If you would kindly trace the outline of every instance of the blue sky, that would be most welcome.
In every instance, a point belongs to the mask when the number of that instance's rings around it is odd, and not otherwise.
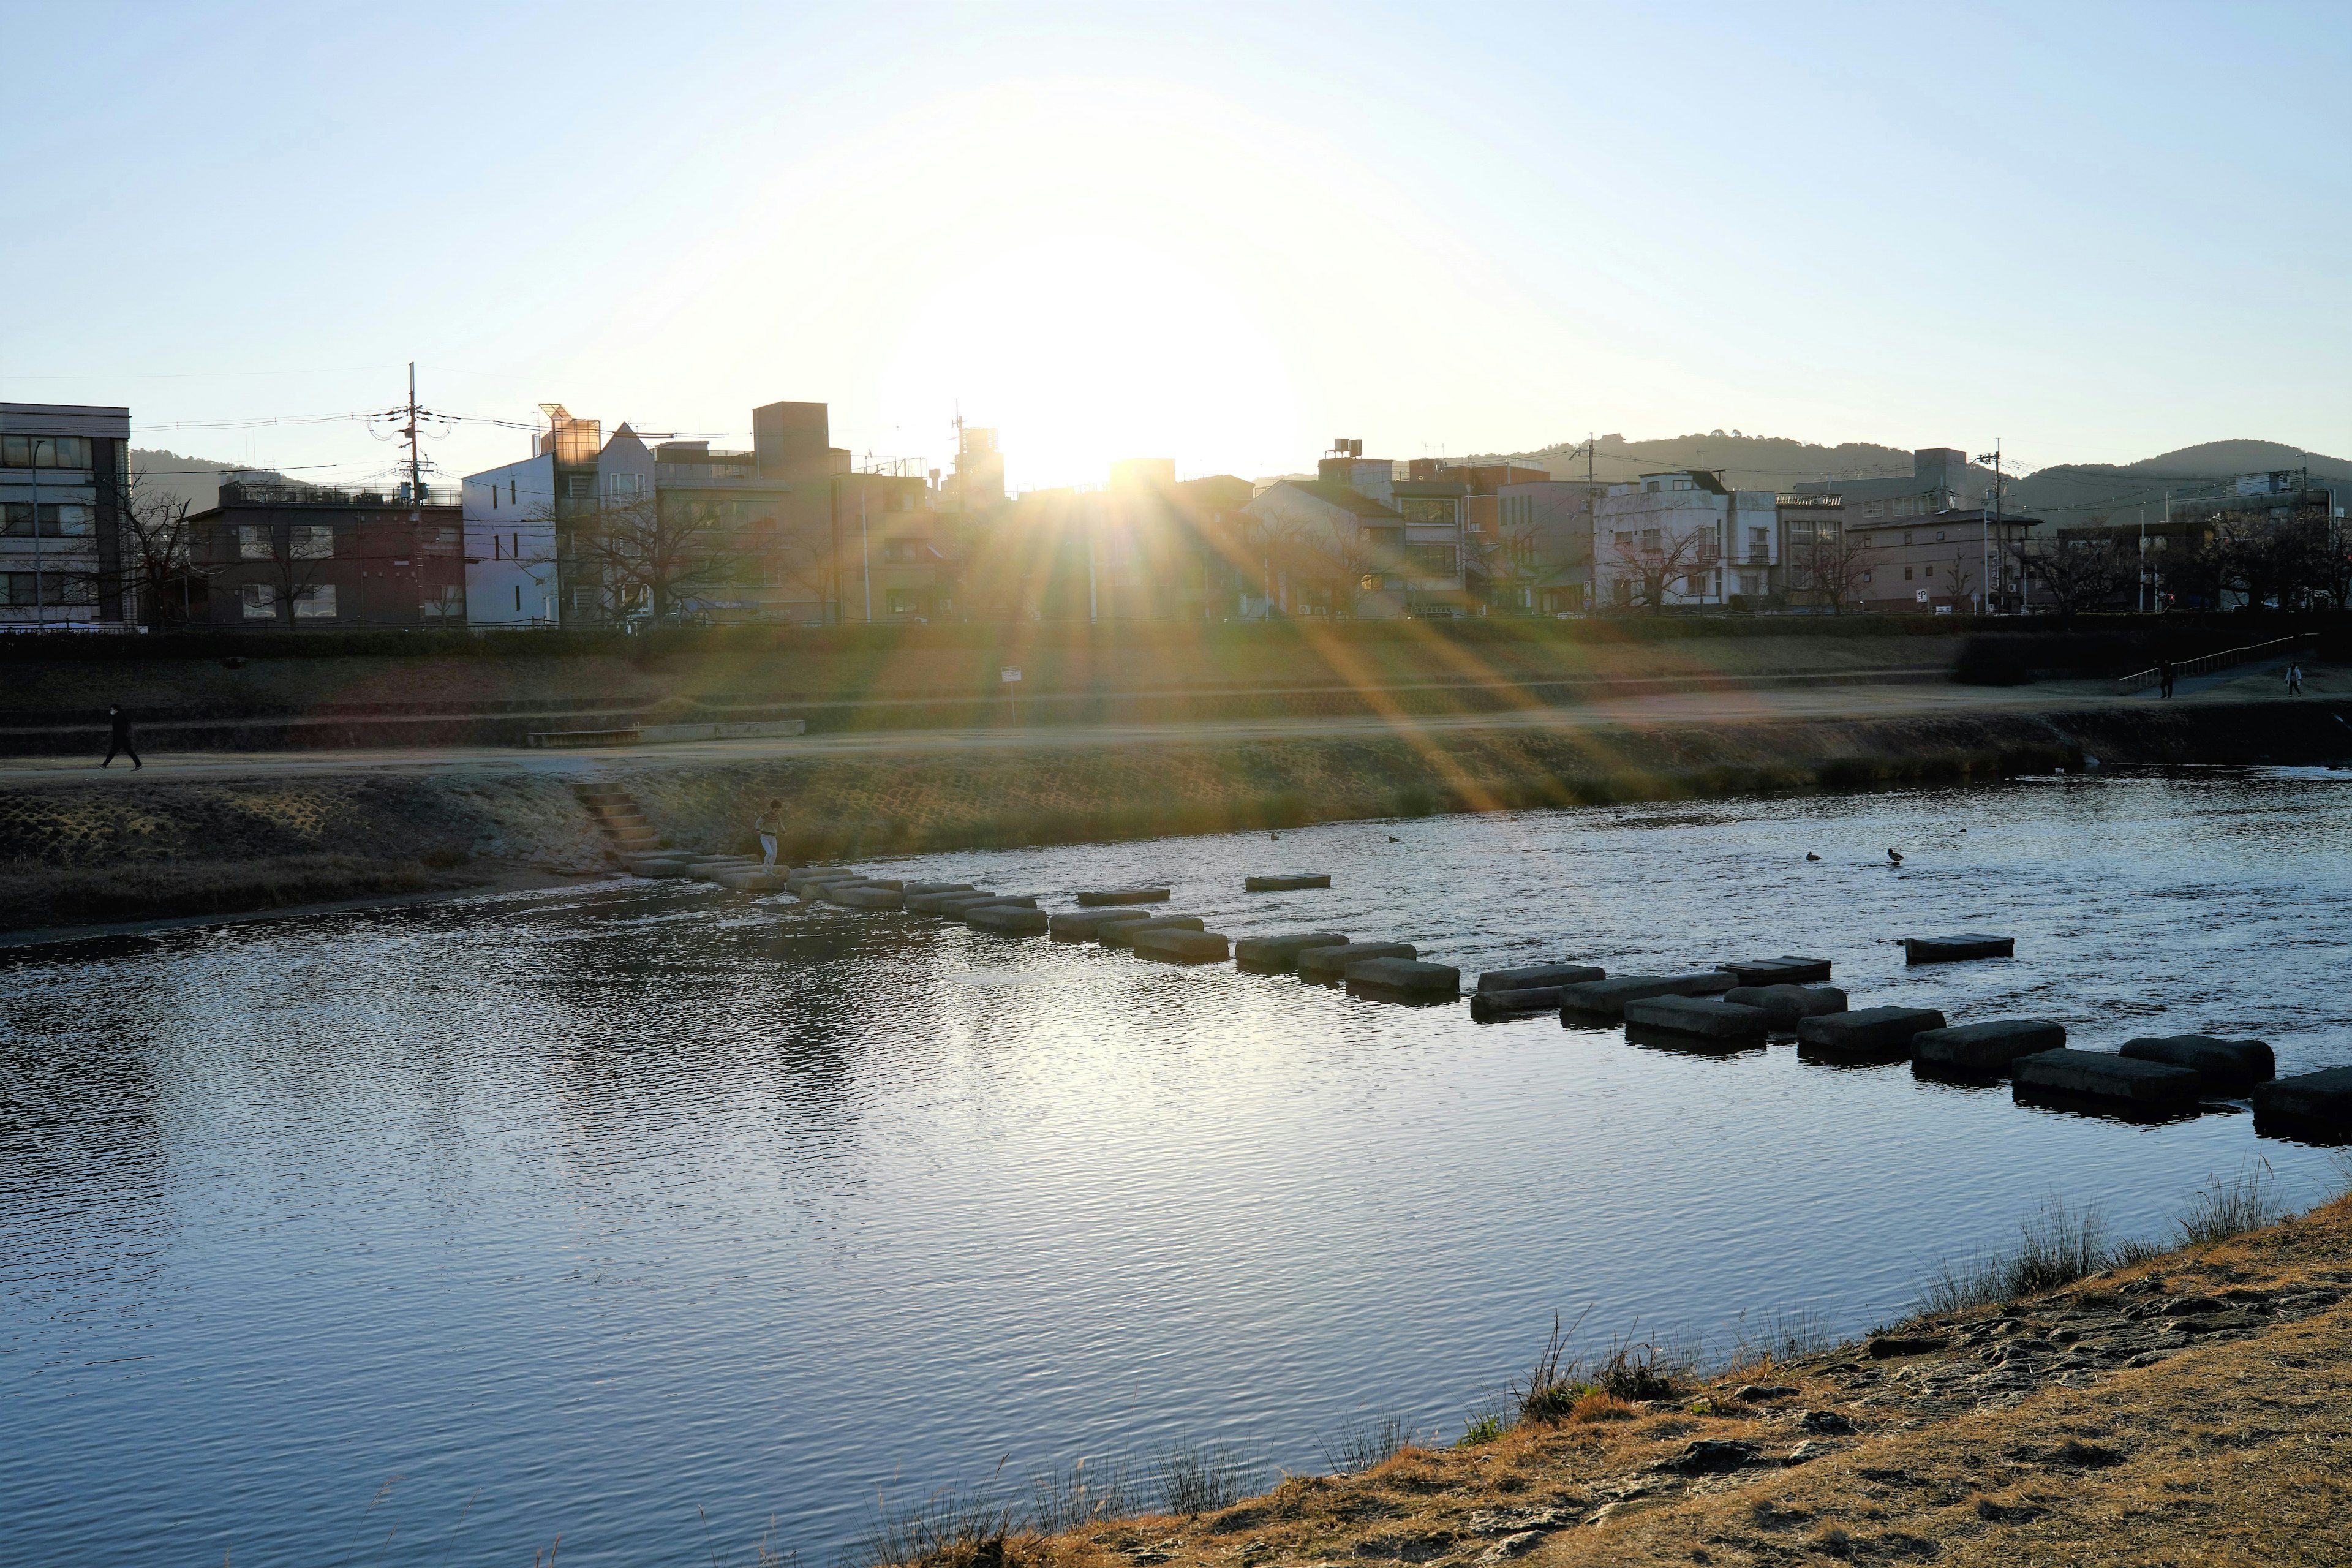
[[[0,398],[130,405],[141,442],[350,479],[381,472],[391,456],[357,424],[249,425],[389,405],[416,359],[427,404],[470,416],[432,450],[453,474],[520,456],[538,402],[640,427],[746,438],[751,405],[781,397],[830,402],[839,445],[944,462],[953,412],[1002,427],[1015,485],[1095,481],[1117,457],[1172,456],[1184,472],[1296,470],[1340,434],[1393,458],[1708,429],[1984,449],[1999,436],[2023,463],[2128,460],[2195,441],[2253,436],[2352,453],[2346,246],[2352,237],[2352,5],[947,5],[140,4],[7,0],[0,135],[16,172],[0,235],[0,275],[16,307],[0,342]]]

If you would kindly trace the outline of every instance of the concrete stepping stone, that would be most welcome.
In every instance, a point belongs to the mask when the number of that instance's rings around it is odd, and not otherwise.
[[[1095,941],[1107,925],[1146,921],[1152,917],[1143,911],[1130,909],[1111,909],[1061,912],[1051,916],[1049,933],[1058,941]]]
[[[2126,1043],[2119,1053],[2127,1058],[2189,1068],[2200,1073],[2208,1091],[2225,1094],[2244,1093],[2256,1084],[2275,1078],[2274,1054],[2266,1042],[2255,1039],[2227,1040],[2201,1034],[2158,1037],[2137,1037]]]
[[[835,866],[795,868],[787,872],[788,880],[793,884],[793,890],[797,891],[799,884],[835,878],[853,877],[860,874],[852,868]]]
[[[719,884],[735,890],[764,893],[784,891],[786,887],[781,875],[754,868],[751,870],[720,872],[716,879]]]
[[[1454,1002],[1460,994],[1459,968],[1398,956],[1368,958],[1347,965],[1341,973],[1348,994],[1373,1000],[1431,1001]]]
[[[833,902],[854,908],[879,910],[898,910],[903,908],[905,896],[900,890],[879,885],[854,885],[834,890],[830,896]]]
[[[1171,890],[1166,888],[1139,888],[1140,889],[1080,890],[1076,896],[1077,903],[1083,907],[1117,906],[1169,901]]]
[[[2193,1104],[2203,1091],[2202,1077],[2193,1068],[2105,1053],[2063,1048],[2015,1058],[2011,1066],[2015,1087],[2092,1099],[2124,1101],[2141,1106]]]
[[[1378,958],[1418,959],[1418,950],[1413,944],[1396,942],[1351,942],[1303,949],[1298,953],[1295,971],[1304,982],[1328,984],[1339,983],[1348,965]]]
[[[1824,983],[1832,978],[1832,961],[1791,955],[1720,964],[1716,967],[1736,974],[1739,986],[1759,988],[1772,985]]]
[[[1675,975],[1640,974],[1619,976],[1566,985],[1561,988],[1562,1014],[1573,1013],[1614,1019],[1622,1018],[1627,1002],[1665,995],[1718,995],[1736,985],[1736,977],[1726,971],[1712,971],[1700,973]]]
[[[1766,985],[1738,985],[1723,994],[1722,1000],[1730,1004],[1760,1008],[1768,1015],[1772,1028],[1791,1031],[1803,1017],[1846,1012],[1849,1006],[1847,993],[1835,986],[1777,984]]]
[[[1893,1006],[1885,1006],[1805,1017],[1797,1025],[1800,1059],[1841,1063],[1898,1061],[1909,1058],[1913,1039],[1920,1033],[1947,1026],[1946,1016],[1938,1010]]]
[[[1146,931],[1164,930],[1186,930],[1197,931],[1203,929],[1204,921],[1199,917],[1178,915],[1157,915],[1145,920],[1108,922],[1099,928],[1097,941],[1103,946],[1131,948],[1138,936]]]
[[[1713,1040],[1762,1039],[1770,1026],[1769,1016],[1764,1008],[1712,998],[1670,994],[1628,1000],[1622,1010],[1628,1026]]]
[[[2063,1048],[2067,1035],[2063,1023],[2042,1019],[2009,1019],[1928,1029],[1916,1035],[1912,1042],[1913,1061],[1918,1066],[1957,1073],[1996,1076],[2007,1073],[2017,1058]]]
[[[908,911],[933,914],[943,913],[950,901],[961,899],[976,899],[987,896],[984,890],[967,886],[941,889],[930,892],[908,892],[904,906]]]
[[[1474,1021],[1486,1023],[1559,1012],[1563,987],[1553,985],[1496,991],[1474,990],[1470,998],[1470,1011]]]
[[[1963,934],[1927,938],[1904,938],[1907,963],[1916,964],[2013,956],[2014,938],[1979,934]]]
[[[1034,895],[1015,896],[982,891],[917,896],[924,900],[921,910],[950,921],[961,921],[970,910],[990,903],[1017,903],[1034,908]]]
[[[1250,876],[1245,878],[1244,887],[1246,891],[1267,891],[1329,888],[1332,880],[1328,874],[1290,874],[1285,875]]]
[[[1005,903],[989,903],[971,908],[964,914],[964,922],[969,928],[1013,934],[1039,933],[1049,931],[1050,919],[1046,912],[1026,905]]]
[[[2305,1136],[2330,1142],[2352,1140],[2352,1067],[2339,1067],[2272,1080],[2254,1087],[2252,1096],[2258,1131]]]
[[[1484,972],[1479,975],[1475,990],[1484,993],[1512,991],[1537,988],[1558,988],[1569,984],[1584,984],[1607,978],[1606,971],[1599,966],[1563,963]]]
[[[975,890],[971,884],[933,880],[906,883],[902,890],[909,896],[921,894]]]
[[[647,879],[677,879],[688,876],[688,865],[683,859],[669,858],[641,858],[629,862],[629,870],[635,876]]]
[[[1233,943],[1234,960],[1239,967],[1263,973],[1287,973],[1295,970],[1300,952],[1311,948],[1344,945],[1349,941],[1346,933],[1310,931],[1244,938]]]
[[[1186,963],[1223,963],[1231,955],[1226,935],[1207,931],[1181,928],[1165,928],[1137,931],[1130,945],[1138,957],[1161,962]]]

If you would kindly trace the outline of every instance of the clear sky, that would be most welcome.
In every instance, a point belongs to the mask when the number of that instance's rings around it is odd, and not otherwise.
[[[750,406],[778,398],[828,401],[836,445],[943,463],[954,411],[1002,429],[1015,487],[1097,480],[1113,458],[1171,456],[1184,473],[1295,471],[1339,435],[1392,458],[1708,430],[1984,448],[1999,436],[2024,463],[2129,460],[2198,441],[2249,436],[2352,453],[2352,5],[2135,4],[976,5],[175,3],[0,0],[0,140],[13,174],[0,215],[0,398],[130,405],[139,442],[350,479],[383,472],[391,452],[352,422],[203,430],[169,426],[337,414],[393,404],[415,359],[427,405],[474,417],[533,421],[541,400],[605,421],[748,441]],[[522,456],[527,436],[475,422],[431,448],[450,474]]]

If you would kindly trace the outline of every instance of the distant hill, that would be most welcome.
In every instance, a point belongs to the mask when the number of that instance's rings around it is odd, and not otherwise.
[[[2167,490],[2195,489],[2231,480],[2238,476],[2275,470],[2307,469],[2315,482],[2333,484],[2352,499],[2352,461],[2273,442],[2242,439],[2202,443],[2125,465],[2056,465],[2037,470],[2010,486],[2010,505],[2032,515],[2073,521],[2091,515],[2114,512],[2135,516],[2146,506],[2162,507]]]
[[[132,471],[148,488],[187,499],[192,511],[205,510],[216,504],[219,486],[225,480],[241,477],[281,482],[285,477],[272,470],[254,468],[244,465],[177,454],[165,449],[132,448],[129,454]]]
[[[1843,479],[1908,477],[1915,469],[1910,451],[1863,442],[1826,446],[1791,439],[1714,431],[1706,434],[1630,441],[1621,434],[1601,435],[1594,443],[1593,478],[1603,483],[1630,481],[1644,472],[1675,468],[1699,468],[1721,471],[1732,488],[1788,490],[1799,482]],[[1564,442],[1535,450],[1478,458],[1472,461],[1499,461],[1505,458],[1544,467],[1557,478],[1581,479],[1588,474],[1580,442]],[[1991,471],[1970,465],[1969,472],[1980,483],[1990,483]]]

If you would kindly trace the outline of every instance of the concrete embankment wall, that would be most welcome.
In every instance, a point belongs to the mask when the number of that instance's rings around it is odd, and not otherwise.
[[[638,762],[621,752],[600,760],[592,776],[625,786],[668,844],[707,852],[751,850],[751,821],[770,795],[788,801],[790,858],[1171,835],[1438,813],[1972,779],[2080,765],[2086,751],[2111,765],[2158,763],[2317,763],[2352,757],[2352,732],[2323,704],[2281,700],[2227,705],[2133,705],[2044,712],[1990,711],[1904,719],[1445,731],[1439,733],[797,756],[754,763]],[[0,920],[14,927],[252,907],[434,885],[524,866],[583,871],[607,864],[604,839],[562,776],[456,768],[442,773],[293,775],[281,780],[197,784],[85,775],[0,792]]]

